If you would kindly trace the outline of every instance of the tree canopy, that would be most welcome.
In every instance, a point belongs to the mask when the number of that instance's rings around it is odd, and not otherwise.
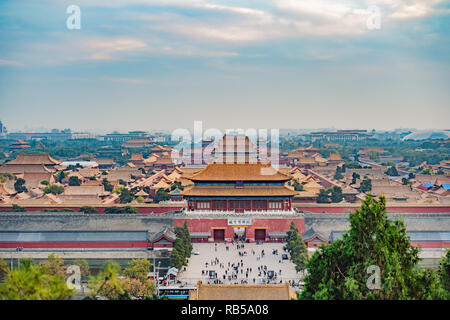
[[[296,271],[300,271],[305,269],[308,258],[308,253],[306,245],[303,239],[299,234],[298,230],[293,221],[292,221],[288,232],[286,238],[287,244],[286,246],[290,254],[292,262],[295,264]]]
[[[378,201],[368,194],[362,204],[361,208],[350,214],[350,230],[343,234],[342,238],[334,241],[329,245],[320,247],[311,258],[307,265],[308,275],[304,278],[305,286],[300,298],[307,299],[440,299],[445,298],[445,292],[436,272],[430,269],[419,269],[417,265],[420,259],[418,255],[419,249],[412,246],[404,224],[401,220],[390,220],[387,215],[385,197],[380,197]],[[370,278],[369,268],[379,268],[379,288],[368,286]]]

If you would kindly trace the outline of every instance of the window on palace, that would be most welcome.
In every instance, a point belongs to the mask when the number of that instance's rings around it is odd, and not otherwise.
[[[197,201],[197,208],[200,209],[210,209],[210,202],[208,201]]]
[[[212,209],[215,210],[226,210],[227,204],[226,205],[226,200],[213,200]]]
[[[265,200],[253,200],[252,206],[254,210],[266,210],[267,201]]]
[[[280,201],[269,201],[269,209],[282,209],[282,202]]]
[[[243,188],[244,186],[243,181],[237,181],[236,184],[236,188]]]

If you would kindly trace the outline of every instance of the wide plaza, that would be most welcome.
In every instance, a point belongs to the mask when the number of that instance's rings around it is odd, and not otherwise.
[[[182,269],[178,275],[177,279],[183,283],[194,284],[201,280],[204,283],[221,283],[228,284],[233,283],[237,284],[248,283],[248,284],[277,283],[289,281],[291,284],[298,283],[303,275],[295,270],[295,266],[289,259],[285,260],[281,259],[283,254],[287,254],[289,258],[289,253],[283,250],[285,243],[253,243],[235,242],[233,243],[193,243],[193,253],[189,259],[188,266]],[[269,280],[269,271],[273,271],[273,277]],[[212,276],[210,271],[214,271]]]

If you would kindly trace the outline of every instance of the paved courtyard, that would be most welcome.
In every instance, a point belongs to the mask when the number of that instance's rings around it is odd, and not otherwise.
[[[198,255],[192,254],[187,267],[179,273],[178,279],[184,283],[195,284],[200,280],[204,283],[249,283],[247,284],[276,283],[290,281],[298,282],[301,278],[301,274],[296,272],[294,264],[289,260],[282,260],[282,254],[287,253],[282,250],[285,244],[279,243],[264,243],[260,244],[252,243],[241,243],[238,244],[245,247],[237,249],[237,243],[193,243],[193,252],[198,252]],[[275,275],[274,279],[268,281],[268,271],[273,271]],[[210,270],[217,272],[217,277],[210,278]],[[278,254],[273,254],[273,250],[278,250]],[[264,249],[264,255],[261,254]]]

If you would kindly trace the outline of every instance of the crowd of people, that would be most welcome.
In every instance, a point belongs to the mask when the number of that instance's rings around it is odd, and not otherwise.
[[[245,241],[240,241],[234,241],[228,244],[226,243],[214,243],[214,251],[218,255],[211,260],[203,262],[204,268],[201,272],[201,276],[206,280],[208,284],[220,284],[225,283],[244,284],[255,283],[253,284],[270,283],[283,283],[281,276],[282,272],[281,267],[277,270],[269,270],[268,266],[264,263],[266,253],[264,249],[258,250],[251,249],[247,251]],[[262,264],[255,268],[245,263],[245,257],[250,255],[255,256],[256,260]],[[225,261],[220,258],[220,253],[224,248],[228,256],[236,257],[235,261]],[[278,250],[272,250],[272,255],[278,255]],[[279,258],[278,263],[282,264],[283,260]]]

